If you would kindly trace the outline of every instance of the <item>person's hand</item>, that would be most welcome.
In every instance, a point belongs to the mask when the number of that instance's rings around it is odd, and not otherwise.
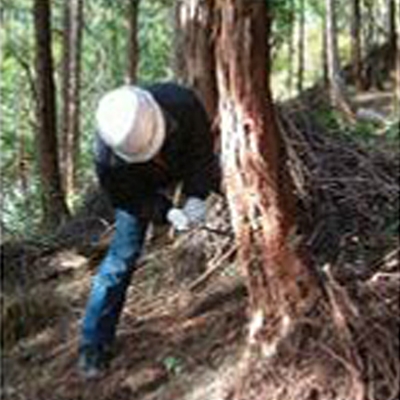
[[[172,208],[168,211],[167,215],[167,219],[171,224],[175,230],[179,232],[183,232],[189,230],[190,224],[189,219],[182,209],[176,208]]]
[[[189,197],[186,202],[182,209],[178,208],[171,208],[167,214],[167,219],[173,226],[176,230],[181,232],[186,231],[195,226],[199,224],[205,220],[206,212],[206,205],[205,201],[198,198],[193,197]]]
[[[186,202],[183,208],[183,211],[187,216],[189,220],[190,224],[195,225],[200,224],[198,223],[204,222],[206,215],[206,202],[199,198],[193,197],[189,197]]]

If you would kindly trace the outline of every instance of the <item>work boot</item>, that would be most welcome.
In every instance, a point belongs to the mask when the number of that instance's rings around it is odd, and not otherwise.
[[[110,349],[100,349],[86,346],[79,349],[79,355],[78,368],[81,375],[86,379],[95,379],[100,377],[103,372],[109,367],[111,358],[111,353]]]

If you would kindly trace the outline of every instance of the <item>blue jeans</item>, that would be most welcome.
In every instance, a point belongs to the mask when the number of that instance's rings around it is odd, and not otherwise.
[[[81,348],[89,348],[100,351],[113,343],[119,318],[124,304],[127,289],[131,280],[131,276],[135,268],[135,262],[140,254],[143,244],[147,226],[147,222],[137,217],[134,213],[124,209],[115,209],[115,220],[116,230],[108,251],[93,280],[91,291],[87,304],[82,329]]]

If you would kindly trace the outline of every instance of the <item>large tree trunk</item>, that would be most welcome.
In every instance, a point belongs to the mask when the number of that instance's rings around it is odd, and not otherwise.
[[[352,10],[351,33],[351,53],[352,69],[353,77],[355,85],[358,90],[363,90],[362,71],[362,65],[361,42],[360,31],[361,23],[361,19],[360,0],[352,0]]]
[[[61,183],[58,159],[58,152],[56,130],[56,112],[55,89],[53,74],[53,65],[51,49],[51,30],[50,23],[51,13],[49,0],[34,0],[34,7],[35,38],[36,46],[36,66],[38,97],[37,111],[39,130],[38,128],[37,140],[40,172],[42,187],[44,222],[47,227],[54,227],[64,220],[68,215],[68,210],[66,205]]]
[[[278,341],[285,336],[291,323],[309,306],[318,290],[312,276],[291,245],[289,236],[292,231],[294,222],[292,186],[286,163],[279,131],[276,124],[269,82],[269,29],[270,25],[266,1],[251,2],[244,0],[216,0],[221,23],[217,43],[217,72],[220,97],[219,106],[221,121],[222,151],[222,163],[224,170],[224,178],[231,217],[239,251],[239,260],[247,279],[253,322],[250,326],[250,342],[261,343],[264,350],[273,352]]]
[[[215,72],[214,45],[214,33],[212,29],[214,15],[213,12],[213,0],[178,0],[175,5],[175,30],[176,34],[175,43],[175,65],[174,67],[178,80],[194,88],[198,93],[203,102],[212,121],[215,119],[217,110],[217,90]]]
[[[355,117],[355,113],[350,104],[346,91],[345,85],[341,76],[337,37],[337,28],[336,19],[335,0],[325,0],[326,8],[326,28],[327,48],[328,70],[330,98],[332,106],[342,112],[350,121],[354,121]]]
[[[128,43],[128,83],[132,84],[136,83],[137,79],[137,72],[139,57],[138,32],[138,22],[139,6],[140,0],[129,0],[128,9],[129,40]]]
[[[83,0],[70,0],[65,2],[64,11],[64,41],[63,70],[63,112],[60,153],[63,188],[68,200],[74,193],[77,185],[77,172],[80,146],[80,129],[79,125],[80,115],[80,81],[81,59],[81,42],[83,18]]]
[[[300,0],[300,15],[299,22],[298,45],[298,61],[297,84],[297,88],[299,94],[303,91],[304,77],[305,50],[305,9],[304,0]]]

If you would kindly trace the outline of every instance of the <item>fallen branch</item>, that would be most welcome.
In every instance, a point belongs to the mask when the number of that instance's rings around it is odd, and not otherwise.
[[[206,283],[210,277],[218,271],[221,267],[226,266],[226,262],[236,253],[237,247],[238,246],[234,245],[221,256],[218,257],[210,262],[210,265],[205,272],[190,285],[189,288],[190,291],[194,291]]]

